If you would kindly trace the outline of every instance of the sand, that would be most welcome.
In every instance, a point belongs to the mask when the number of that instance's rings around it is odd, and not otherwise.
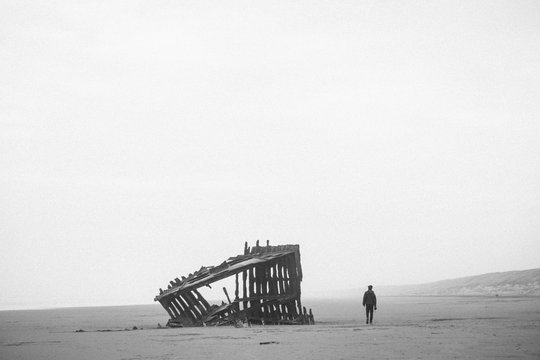
[[[493,298],[471,297],[447,298],[381,298],[373,325],[366,325],[363,313],[356,300],[304,300],[305,304],[313,308],[317,323],[313,326],[255,326],[243,328],[219,327],[173,329],[157,328],[157,323],[165,324],[167,317],[158,305],[0,312],[0,359],[7,359],[410,359],[540,359],[540,298]]]

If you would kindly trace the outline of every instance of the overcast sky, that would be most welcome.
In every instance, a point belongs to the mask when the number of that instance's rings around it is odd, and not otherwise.
[[[3,0],[0,9],[0,308],[148,303],[169,280],[241,253],[245,242],[300,243],[304,273],[303,291],[306,296],[323,289],[364,288],[367,284],[382,285],[419,283],[485,273],[540,267],[540,4],[536,1],[69,1],[39,1]]]

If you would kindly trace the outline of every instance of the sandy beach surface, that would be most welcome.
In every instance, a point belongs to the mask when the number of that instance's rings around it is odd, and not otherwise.
[[[235,359],[519,359],[540,359],[540,298],[462,297],[389,297],[381,298],[373,325],[366,325],[362,307],[358,300],[304,300],[305,305],[312,308],[317,322],[315,326],[257,326],[241,328],[219,327],[170,329],[157,327],[158,323],[165,324],[168,316],[159,305],[5,311],[0,311],[0,359]]]

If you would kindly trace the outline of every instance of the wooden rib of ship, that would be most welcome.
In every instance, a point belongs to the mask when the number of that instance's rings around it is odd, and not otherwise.
[[[186,277],[176,278],[169,283],[167,290],[161,290],[154,300],[159,302],[171,317],[167,326],[176,327],[220,325],[263,324],[315,324],[311,308],[308,312],[301,302],[301,290],[302,272],[299,245],[284,245],[270,246],[268,240],[266,246],[260,246],[258,241],[251,249],[246,241],[243,254],[230,258],[217,266],[203,267]],[[234,297],[232,301],[225,287],[223,289],[227,299],[219,305],[212,305],[200,294],[199,289],[229,277],[234,277],[235,283]]]

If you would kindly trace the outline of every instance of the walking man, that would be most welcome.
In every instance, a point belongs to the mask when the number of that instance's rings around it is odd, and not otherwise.
[[[371,324],[373,320],[373,314],[374,310],[377,310],[377,301],[376,296],[372,289],[373,287],[374,286],[370,285],[369,284],[368,289],[364,294],[363,299],[363,306],[365,307],[366,313],[366,324]]]

